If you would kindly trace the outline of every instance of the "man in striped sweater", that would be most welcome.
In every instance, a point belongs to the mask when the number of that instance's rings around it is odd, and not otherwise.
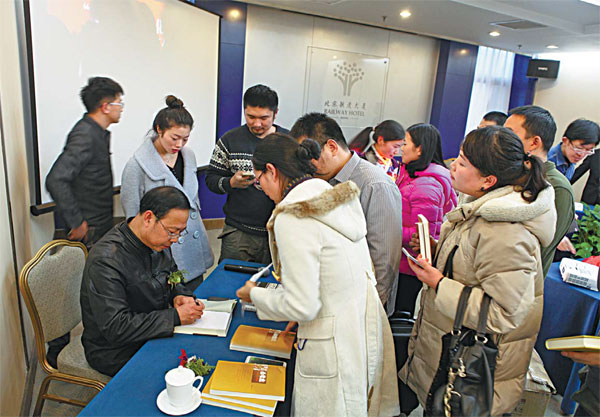
[[[227,199],[223,208],[225,215],[225,226],[220,236],[221,242],[221,253],[219,262],[227,258],[263,263],[270,263],[270,256],[266,226],[268,220],[275,205],[264,192],[256,187],[251,159],[257,144],[269,134],[276,132],[288,133],[288,131],[274,124],[278,108],[278,97],[276,92],[264,85],[255,85],[246,91],[243,98],[244,113],[246,124],[228,131],[216,143],[206,175],[206,184],[211,191],[220,194],[227,194]]]

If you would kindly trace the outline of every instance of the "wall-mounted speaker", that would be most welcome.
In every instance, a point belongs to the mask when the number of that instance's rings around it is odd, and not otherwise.
[[[558,74],[559,67],[560,61],[553,60],[531,59],[528,64],[527,77],[544,78],[556,79]]]

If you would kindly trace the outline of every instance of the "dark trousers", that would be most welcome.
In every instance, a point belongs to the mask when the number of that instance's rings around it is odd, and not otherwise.
[[[405,311],[410,313],[411,317],[414,316],[416,300],[423,284],[415,276],[399,273],[398,288],[396,300],[395,312]]]
[[[267,235],[261,236],[247,233],[233,226],[226,224],[222,232],[219,237],[221,240],[221,251],[219,263],[224,259],[230,259],[267,264],[271,262],[270,252]]]

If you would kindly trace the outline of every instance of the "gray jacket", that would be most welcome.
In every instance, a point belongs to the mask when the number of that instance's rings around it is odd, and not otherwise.
[[[172,253],[179,269],[188,271],[185,275],[186,280],[193,279],[205,273],[214,261],[213,253],[210,248],[207,235],[200,214],[200,205],[198,195],[197,167],[194,153],[188,146],[181,149],[184,163],[184,182],[183,187],[168,168],[156,150],[151,139],[147,137],[127,163],[123,171],[121,185],[121,202],[127,219],[138,214],[141,197],[148,191],[159,186],[172,186],[184,192],[190,203],[191,207],[187,227],[187,233],[179,238],[178,242],[171,246]]]

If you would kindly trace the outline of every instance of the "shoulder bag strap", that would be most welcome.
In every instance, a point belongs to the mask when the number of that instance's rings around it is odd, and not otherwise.
[[[453,259],[455,254],[458,249],[459,245],[455,245],[447,257],[443,272],[444,277],[448,278],[453,279]],[[437,259],[437,255],[436,253],[436,258],[434,261],[433,265],[435,266]],[[438,253],[439,255],[439,251],[438,249]]]
[[[469,297],[471,293],[472,287],[465,286],[462,291],[459,300],[455,317],[453,328],[453,332],[455,335],[460,333],[461,331],[463,321]]]
[[[477,330],[477,336],[484,337],[486,333],[486,329],[487,319],[491,298],[488,294],[484,293],[481,304],[480,308],[480,312]]]

